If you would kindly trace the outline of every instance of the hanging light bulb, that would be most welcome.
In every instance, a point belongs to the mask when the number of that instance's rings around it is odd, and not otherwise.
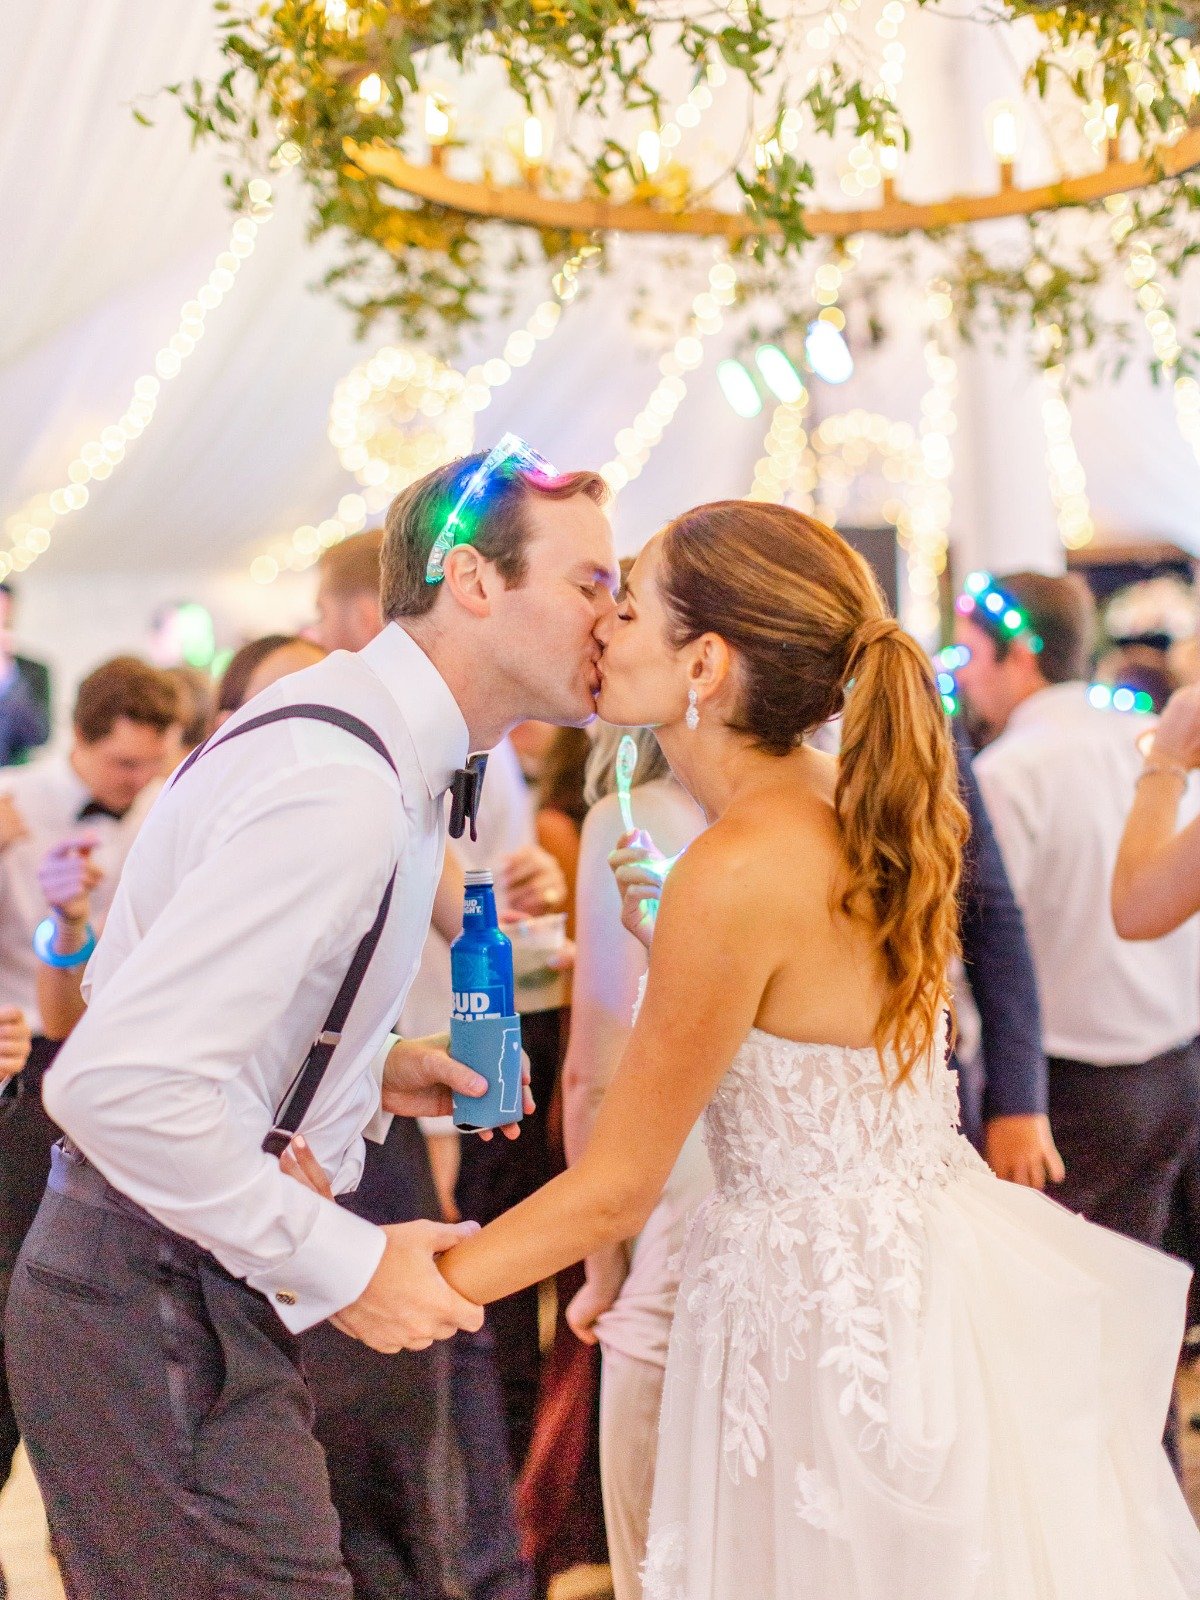
[[[544,153],[544,129],[540,118],[532,114],[526,117],[523,127],[523,152],[526,161],[533,167],[541,163]]]
[[[390,101],[390,94],[380,75],[373,72],[362,79],[358,87],[357,97],[360,108],[369,111]]]
[[[759,346],[755,354],[755,362],[764,381],[775,398],[784,404],[795,404],[804,393],[804,382],[791,360],[781,348],[773,343]]]
[[[646,175],[653,176],[660,169],[662,144],[659,133],[653,129],[645,129],[639,134],[637,142],[637,153],[639,161]]]
[[[1013,169],[1021,144],[1021,129],[1018,108],[1012,101],[1002,100],[993,103],[987,110],[988,139],[994,156],[999,166],[1002,187],[1010,187],[1013,179]]]
[[[759,414],[762,409],[762,401],[751,373],[739,360],[728,358],[719,363],[716,370],[718,382],[727,401],[737,415],[749,419]]]
[[[854,361],[843,333],[829,321],[818,317],[809,326],[805,343],[806,356],[815,375],[830,384],[840,384],[848,380],[854,371]]]

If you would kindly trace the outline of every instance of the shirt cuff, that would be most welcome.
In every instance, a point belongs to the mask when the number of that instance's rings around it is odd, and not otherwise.
[[[363,1138],[380,1145],[385,1141],[393,1119],[392,1114],[385,1111],[381,1104],[363,1130]],[[370,1065],[370,1072],[378,1087],[381,1101],[383,1080],[387,1059],[393,1046],[399,1042],[397,1034],[389,1033]]]
[[[358,1299],[373,1275],[383,1255],[386,1239],[383,1229],[322,1198],[318,1205],[316,1221],[304,1242],[289,1259],[267,1272],[248,1275],[247,1283],[263,1294],[289,1331],[296,1334],[324,1320]]]

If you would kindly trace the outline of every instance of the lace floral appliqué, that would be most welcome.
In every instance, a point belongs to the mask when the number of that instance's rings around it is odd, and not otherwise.
[[[705,1140],[717,1180],[716,1190],[696,1216],[687,1248],[691,1270],[685,1303],[701,1349],[703,1381],[722,1390],[722,1455],[733,1478],[755,1475],[768,1445],[768,1371],[782,1383],[792,1362],[807,1359],[836,1375],[840,1416],[859,1419],[859,1449],[889,1448],[887,1318],[894,1307],[913,1317],[920,1309],[923,1286],[922,1200],[927,1191],[980,1160],[956,1131],[957,1099],[953,1076],[944,1064],[944,1037],[931,1064],[895,1090],[887,1086],[875,1051],[798,1045],[755,1030],[734,1061],[705,1115]]]

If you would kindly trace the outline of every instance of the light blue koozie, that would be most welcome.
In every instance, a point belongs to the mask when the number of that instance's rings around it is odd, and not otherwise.
[[[515,1011],[512,947],[508,937],[499,929],[491,871],[469,871],[466,875],[463,932],[451,947],[451,972],[454,995],[451,1023],[450,1054],[488,1080],[489,1090],[483,1097],[453,1096],[454,1125],[468,1131],[521,1121],[523,1105],[520,1020]]]

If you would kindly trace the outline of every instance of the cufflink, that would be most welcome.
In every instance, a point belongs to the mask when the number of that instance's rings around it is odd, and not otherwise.
[[[276,1291],[274,1297],[277,1302],[289,1306],[293,1306],[297,1303],[298,1295],[293,1291],[284,1289]]]

